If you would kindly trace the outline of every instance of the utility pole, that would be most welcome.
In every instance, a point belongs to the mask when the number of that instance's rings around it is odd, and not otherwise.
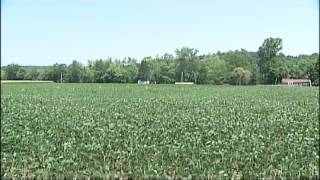
[[[181,82],[183,82],[183,70],[181,73]]]

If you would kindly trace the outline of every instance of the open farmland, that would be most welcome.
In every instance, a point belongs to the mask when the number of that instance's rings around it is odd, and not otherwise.
[[[53,83],[53,81],[45,81],[29,80],[1,80],[1,83],[6,84],[31,84],[29,83],[33,84],[38,83],[44,83],[42,84],[49,83]]]
[[[28,175],[44,177],[54,175],[79,176],[151,176],[207,176],[212,175],[230,178],[235,175],[239,177],[312,176],[319,176],[319,136],[318,101],[319,95],[318,88],[302,87],[256,86],[235,87],[237,86],[164,85],[87,84],[2,84],[1,113],[1,168],[4,176],[19,176]]]

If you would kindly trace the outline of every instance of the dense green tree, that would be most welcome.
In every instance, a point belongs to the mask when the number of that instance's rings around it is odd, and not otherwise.
[[[5,71],[1,69],[1,80],[7,80],[7,76],[6,71]]]
[[[108,72],[107,71],[109,67],[112,62],[111,58],[106,59],[108,60],[103,60],[101,59],[92,61],[92,60],[88,62],[88,66],[90,71],[92,71],[93,77],[93,82],[99,83],[108,82],[109,77],[106,77]]]
[[[174,60],[172,54],[170,57],[168,54],[162,58],[159,62],[160,66],[160,72],[159,83],[174,83],[175,81],[176,71],[176,63],[174,63]]]
[[[17,75],[18,71],[21,69],[20,65],[16,64],[10,64],[6,66],[4,70],[7,76],[7,79],[10,80],[19,80],[18,76]]]
[[[267,76],[268,74],[271,70],[271,66],[272,62],[269,62],[274,58],[275,58],[282,49],[282,39],[278,38],[266,38],[263,43],[259,48],[258,52],[257,52],[260,59],[259,63],[261,74],[262,72],[262,77],[264,81],[265,82],[269,83],[273,83],[274,81],[274,79],[270,79],[270,76]]]
[[[81,70],[82,78],[82,82],[87,83],[94,83],[94,76],[93,71],[92,71],[87,67],[83,67]]]
[[[227,63],[223,60],[220,59],[219,56],[211,56],[205,59],[204,60],[204,66],[201,68],[206,68],[201,70],[205,71],[205,75],[206,73],[205,79],[206,79],[205,83],[216,84],[223,84],[226,82],[228,70]],[[204,79],[203,74],[200,75],[202,75],[201,79]]]
[[[234,69],[231,74],[231,81],[233,84],[244,85],[249,83],[251,76],[251,72],[241,67],[238,67]]]
[[[208,82],[207,74],[208,76],[208,70],[207,65],[205,61],[202,61],[200,65],[199,71],[198,82],[200,84],[207,84]]]
[[[51,70],[47,69],[46,69],[41,72],[39,72],[38,80],[39,79],[40,80],[52,80],[51,75]]]
[[[313,83],[313,85],[319,85],[319,75],[320,77],[319,72],[320,70],[319,65],[320,67],[319,63],[320,65],[319,60],[319,55],[318,58],[312,61],[309,67],[308,68],[308,75],[310,79]]]
[[[109,67],[107,71],[107,74],[104,76],[105,80],[104,80],[105,82],[120,83],[125,83],[126,81],[126,77],[125,79],[126,73],[126,72],[124,68],[123,64],[117,63],[112,63]]]
[[[28,71],[27,72],[25,76],[25,79],[30,80],[37,80],[39,78],[39,74],[40,74],[37,69],[32,69]]]
[[[17,80],[24,80],[26,75],[26,70],[22,68],[19,68],[19,69],[16,74]]]
[[[288,77],[289,73],[289,70],[283,58],[284,57],[275,57],[271,59],[271,61],[267,62],[270,64],[268,65],[270,70],[267,72],[265,77],[268,79],[269,79],[270,83],[272,83],[276,84],[280,83],[282,79]],[[273,82],[271,81],[272,79],[273,81]]]
[[[152,82],[159,83],[161,74],[161,69],[160,64],[157,60],[153,59],[152,59],[148,61],[147,62],[148,66],[150,70],[150,79]]]
[[[229,51],[225,53],[220,53],[219,57],[227,62],[228,66],[229,72],[231,72],[237,67],[242,67],[245,69],[249,70],[251,73],[251,79],[249,83],[251,84],[255,84],[259,83],[260,79],[260,74],[258,66],[258,61],[259,61],[257,53],[253,52],[249,52],[244,49],[239,50],[241,51],[235,50],[237,51]]]
[[[127,64],[125,65],[124,68],[126,72],[126,74],[125,78],[127,83],[136,83],[138,79],[138,73],[139,69],[138,64],[134,63],[136,62],[131,62],[133,63]]]
[[[51,80],[52,80],[56,82],[61,82],[61,74],[63,78],[64,75],[66,75],[67,69],[67,65],[65,64],[59,64],[57,63],[53,65],[51,69]]]
[[[149,59],[149,57],[148,57],[146,58],[145,58],[141,61],[139,69],[138,76],[139,80],[145,80],[143,81],[150,80],[150,70],[147,63],[147,59]]]
[[[180,48],[182,49],[176,49],[175,51],[178,63],[177,76],[177,80],[184,81],[195,81],[197,77],[197,71],[200,66],[199,65],[197,61],[197,56],[196,56],[199,51],[197,49],[185,47]]]
[[[258,54],[262,62],[263,61],[268,61],[277,56],[277,55],[282,49],[282,39],[278,38],[269,38],[265,39],[262,45],[262,46],[259,47]]]
[[[82,65],[82,64],[75,60],[71,63],[73,64],[68,65],[66,75],[65,73],[65,78],[66,82],[76,83],[81,82],[83,82]]]

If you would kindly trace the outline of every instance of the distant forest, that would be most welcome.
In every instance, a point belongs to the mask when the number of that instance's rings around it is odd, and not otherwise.
[[[152,57],[145,57],[139,63],[137,59],[128,57],[121,60],[110,58],[106,59],[90,60],[84,65],[75,60],[70,64],[55,64],[51,66],[21,66],[17,64],[10,64],[1,68],[1,80],[51,80],[57,82],[61,82],[61,73],[63,82],[78,83],[137,83],[138,80],[147,80],[159,84],[168,84],[180,81],[184,81],[193,82],[197,84],[214,84],[218,85],[223,84],[246,85],[263,84],[276,84],[281,82],[282,78],[306,78],[311,80],[313,85],[319,85],[319,54],[315,53],[310,55],[286,56],[280,52],[282,49],[282,39],[278,38],[269,38],[264,40],[263,44],[258,48],[257,52],[249,52],[244,49],[232,51],[212,53],[199,55],[197,49],[185,47],[176,50],[174,55],[166,53],[162,56]]]

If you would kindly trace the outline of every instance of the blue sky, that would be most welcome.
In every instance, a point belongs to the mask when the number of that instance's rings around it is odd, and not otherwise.
[[[139,60],[146,56],[162,55],[166,52],[173,53],[175,49],[185,46],[196,48],[203,54],[211,52],[234,50],[243,48],[252,51],[256,51],[266,37],[279,37],[283,39],[283,53],[293,55],[314,53],[319,51],[319,0],[186,0],[69,0],[1,0],[1,65],[6,65],[10,63],[17,63],[23,65],[51,65],[55,63],[69,63],[74,59],[86,64],[88,59],[94,59],[111,57],[115,58],[133,57]]]

